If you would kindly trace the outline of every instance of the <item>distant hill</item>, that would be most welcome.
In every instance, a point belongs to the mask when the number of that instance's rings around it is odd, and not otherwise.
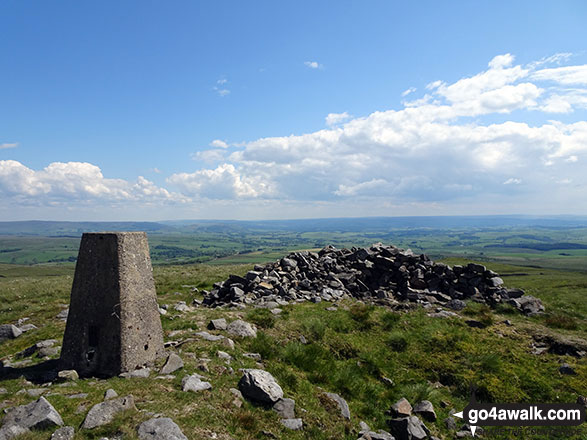
[[[122,230],[127,231],[145,231],[151,233],[164,233],[176,231],[173,226],[152,222],[86,222],[32,221],[16,221],[14,222],[0,222],[0,235],[23,235],[52,237],[61,236],[67,236],[78,237],[85,232],[92,232]]]

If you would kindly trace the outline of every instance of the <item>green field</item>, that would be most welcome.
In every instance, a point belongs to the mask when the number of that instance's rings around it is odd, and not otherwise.
[[[277,317],[260,308],[238,311],[200,308],[184,313],[174,312],[171,306],[181,299],[189,304],[198,295],[191,292],[193,286],[206,290],[230,274],[244,274],[253,263],[278,254],[252,253],[248,264],[157,265],[154,269],[159,304],[170,304],[170,313],[161,319],[167,339],[189,339],[196,330],[204,330],[209,319],[223,316],[229,320],[241,317],[256,324],[260,331],[255,340],[237,340],[234,349],[195,338],[183,344],[178,352],[186,365],[172,380],[148,379],[85,379],[76,381],[72,387],[47,386],[47,397],[68,424],[78,427],[90,406],[101,401],[106,388],[114,388],[120,395],[133,394],[139,411],[125,413],[108,426],[89,431],[79,430],[75,439],[96,439],[121,435],[126,439],[136,439],[136,425],[148,418],[147,413],[161,413],[174,419],[190,439],[207,438],[213,433],[220,439],[258,439],[268,432],[280,439],[356,439],[360,419],[375,429],[387,429],[385,411],[402,396],[413,403],[426,398],[434,404],[439,420],[425,423],[433,433],[443,439],[454,439],[454,431],[449,431],[444,422],[451,408],[461,411],[468,401],[470,386],[476,386],[478,399],[488,402],[575,402],[578,395],[587,395],[587,366],[584,359],[550,353],[532,354],[532,345],[536,336],[553,335],[559,338],[587,338],[587,273],[491,263],[487,266],[502,274],[508,286],[521,288],[543,300],[548,312],[542,316],[527,318],[506,306],[493,310],[472,302],[462,313],[463,317],[482,320],[490,325],[484,329],[470,328],[460,319],[432,319],[421,308],[401,313],[346,301],[335,311],[327,311],[328,303],[290,305]],[[50,264],[28,266],[0,264],[0,314],[2,323],[12,323],[25,316],[39,328],[11,341],[0,343],[0,360],[15,360],[14,355],[40,340],[52,338],[61,341],[65,324],[54,317],[68,303],[74,265]],[[290,432],[281,426],[275,413],[247,402],[240,408],[233,406],[230,388],[235,387],[240,377],[237,369],[256,367],[253,360],[243,356],[248,351],[262,354],[263,367],[276,377],[287,396],[296,399],[297,415],[304,420],[304,431]],[[17,391],[40,386],[28,383],[22,378],[0,379],[0,387],[8,391],[0,397],[0,405],[7,407],[28,403],[34,399]],[[339,393],[348,401],[352,415],[351,422],[342,419],[319,399],[323,390]],[[214,384],[211,391],[197,394],[181,392],[182,377],[193,372],[203,373]],[[227,351],[234,358],[230,365],[236,373],[231,374],[216,354],[217,350]],[[526,435],[522,438],[586,438],[587,431],[583,429],[574,436],[556,436],[555,432],[541,436]],[[578,372],[574,377],[558,373],[561,362],[567,362]],[[24,440],[49,437],[50,432],[22,436]],[[210,359],[206,374],[199,370],[202,357]],[[71,400],[68,396],[87,392],[85,397]],[[449,258],[446,263],[455,264],[468,260]],[[393,384],[381,381],[383,377],[391,378]],[[302,334],[308,344],[298,342]],[[33,364],[42,361],[33,357]]]

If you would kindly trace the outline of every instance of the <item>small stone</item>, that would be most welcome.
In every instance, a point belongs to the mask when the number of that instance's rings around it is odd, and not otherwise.
[[[26,324],[19,326],[19,328],[23,334],[24,333],[33,330],[38,329],[36,328],[38,327],[33,324]]]
[[[148,378],[150,375],[151,370],[149,369],[151,368],[144,368],[138,369],[131,372],[120,373],[122,374],[118,375],[123,378]]]
[[[109,388],[111,389],[107,389],[104,394],[104,400],[109,400],[118,397],[118,393],[113,389]]]
[[[290,398],[282,398],[275,403],[272,410],[276,411],[279,416],[284,419],[295,419],[295,401]]]
[[[75,433],[75,429],[71,426],[66,426],[56,430],[51,436],[51,440],[73,440]]]
[[[32,397],[38,397],[48,391],[46,388],[32,388],[34,389],[30,389],[26,390],[26,394]]]
[[[67,380],[74,381],[79,379],[79,376],[76,370],[62,370],[58,372],[58,377],[63,380]]]
[[[10,440],[13,438],[30,432],[29,429],[16,425],[12,425],[8,426],[4,425],[5,426],[0,427],[0,440]]]
[[[69,399],[84,399],[88,397],[88,393],[77,393],[79,394],[73,394],[66,397]]]
[[[332,402],[337,405],[340,411],[340,415],[344,418],[350,420],[351,416],[349,408],[347,403],[344,398],[339,395],[335,393],[330,393],[328,392],[323,394],[326,397]]]
[[[224,360],[229,363],[232,359],[232,356],[229,354],[223,351],[217,351],[217,355],[220,359]]]
[[[69,313],[69,309],[64,309],[56,315],[56,318],[64,321],[67,320],[68,315]]]
[[[400,440],[406,439],[407,440],[426,440],[429,436],[429,429],[422,423],[418,417],[414,416],[409,416],[400,418],[388,420],[388,425],[390,426],[392,435]]]
[[[93,406],[88,413],[81,427],[84,429],[90,429],[105,425],[111,422],[118,413],[128,410],[136,409],[133,396],[130,395],[125,397],[106,401]]]
[[[256,329],[250,324],[244,321],[240,320],[236,320],[232,322],[227,326],[227,331],[230,335],[243,338],[248,337],[256,337],[257,335]]]
[[[184,367],[183,361],[176,353],[171,353],[168,357],[166,362],[160,371],[160,374],[167,375],[172,373]]]
[[[242,394],[238,389],[234,388],[230,388],[230,392],[232,393],[234,397],[232,401],[233,405],[238,408],[242,407],[242,406],[244,399]]]
[[[194,374],[190,376],[185,376],[182,381],[182,388],[184,392],[190,391],[197,392],[207,390],[212,388],[212,385],[208,382],[202,380],[202,375]]]
[[[577,374],[575,370],[568,364],[566,363],[564,363],[560,366],[559,371],[560,373],[566,375],[575,375]]]
[[[172,419],[163,417],[151,419],[142,423],[138,428],[138,434],[139,440],[188,440],[179,427]]]
[[[207,332],[203,331],[199,332],[196,332],[194,335],[199,337],[208,341],[214,342],[222,340],[225,338],[223,335],[213,335]]]
[[[235,344],[233,340],[229,338],[224,338],[222,341],[222,345],[223,345],[229,349],[232,350],[236,349],[235,348]]]
[[[258,353],[243,353],[243,356],[254,360],[259,362],[262,360],[262,356]]]
[[[220,319],[214,319],[210,321],[207,327],[210,330],[226,330],[227,328],[227,324],[226,319],[222,318],[218,318]]]
[[[281,423],[288,429],[293,430],[299,430],[303,429],[303,422],[301,418],[290,418],[288,419],[281,419]]]

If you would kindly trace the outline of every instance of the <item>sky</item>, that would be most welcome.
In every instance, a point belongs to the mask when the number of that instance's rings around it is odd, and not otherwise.
[[[51,1],[3,0],[0,11],[0,220],[78,220],[269,219],[379,216],[518,214],[545,215],[587,215],[587,2],[581,1],[261,1]]]

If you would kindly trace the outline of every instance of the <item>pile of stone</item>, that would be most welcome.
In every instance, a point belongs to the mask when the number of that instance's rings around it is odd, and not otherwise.
[[[463,300],[469,298],[492,306],[506,301],[528,315],[543,312],[544,308],[539,299],[524,295],[523,290],[503,288],[503,281],[498,274],[479,264],[471,263],[465,266],[456,265],[452,267],[442,263],[435,263],[426,255],[416,255],[412,251],[378,243],[368,248],[337,249],[329,245],[317,253],[304,251],[292,253],[276,262],[256,266],[244,277],[232,275],[224,282],[216,283],[212,292],[204,292],[204,304],[211,307],[253,304],[267,307],[282,305],[286,302],[319,301],[336,301],[349,298],[386,303],[409,301],[424,304],[446,305],[457,310],[464,306]]]

